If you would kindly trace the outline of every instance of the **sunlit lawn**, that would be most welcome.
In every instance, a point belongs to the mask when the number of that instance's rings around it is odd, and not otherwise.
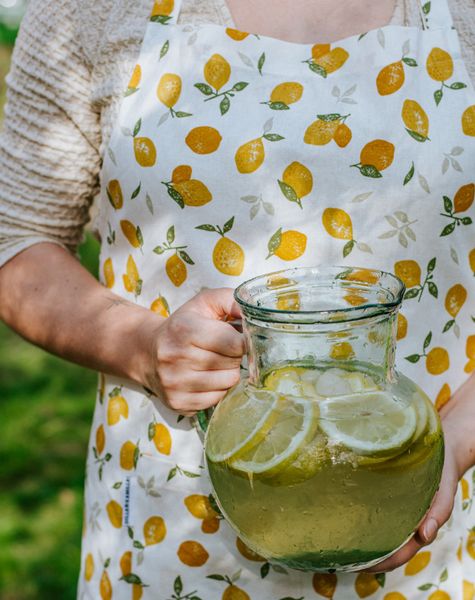
[[[88,431],[92,415],[96,385],[96,374],[65,362],[34,347],[0,324],[0,600],[68,600],[74,598],[79,565],[82,519],[82,496]],[[98,246],[90,239],[82,250],[83,259],[94,272]]]

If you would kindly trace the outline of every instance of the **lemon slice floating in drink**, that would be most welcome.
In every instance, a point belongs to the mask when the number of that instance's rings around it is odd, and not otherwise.
[[[395,401],[390,394],[380,391],[368,392],[330,398],[320,402],[320,427],[327,435],[331,441],[344,445],[359,455],[365,455],[373,457],[394,456],[404,451],[411,442],[417,426],[417,417],[415,409],[411,406],[405,406]]]

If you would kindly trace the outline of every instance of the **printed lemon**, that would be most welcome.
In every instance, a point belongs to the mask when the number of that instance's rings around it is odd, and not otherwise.
[[[438,590],[436,591],[431,593],[428,598],[427,600],[451,600],[451,596],[446,592],[442,590]]]
[[[130,244],[135,248],[141,248],[143,241],[141,238],[141,233],[139,228],[134,225],[134,224],[127,220],[121,220],[120,223],[121,229],[124,235]]]
[[[230,28],[226,28],[226,34],[232,39],[236,41],[241,41],[248,37],[249,33],[248,32],[244,32],[236,29]]]
[[[329,53],[331,48],[330,44],[326,43],[327,44],[315,44],[312,48],[312,52],[311,50],[313,60],[315,61],[325,55]]]
[[[353,239],[353,230],[351,218],[344,210],[337,208],[328,208],[323,211],[322,219],[323,225],[328,234],[337,239],[349,240]]]
[[[174,0],[155,0],[152,10],[151,17],[163,15],[165,16],[169,16],[173,10],[174,6]]]
[[[460,543],[457,550],[456,555],[459,562],[462,562],[462,543]]]
[[[113,591],[112,587],[107,571],[104,570],[102,574],[99,586],[99,590],[101,598],[101,600],[112,600]]]
[[[86,581],[90,581],[92,579],[94,572],[94,561],[93,557],[91,553],[88,553],[85,559],[84,573],[84,577]]]
[[[117,210],[122,208],[123,204],[123,196],[120,182],[116,179],[110,181],[106,189],[108,198],[112,206]]]
[[[132,90],[137,89],[140,84],[142,73],[141,67],[138,63],[134,68],[134,69],[128,84],[128,89]]]
[[[472,528],[467,538],[466,547],[467,552],[471,558],[475,560],[475,528]]]
[[[169,316],[170,312],[169,306],[167,300],[163,296],[159,296],[151,303],[150,309],[154,312],[165,318]]]
[[[463,133],[468,136],[475,136],[475,105],[471,105],[463,112],[461,120]]]
[[[254,172],[264,163],[265,153],[264,145],[261,138],[257,138],[248,142],[247,142],[238,148],[235,155],[235,162],[239,172],[245,174]]]
[[[190,180],[192,175],[192,167],[188,165],[178,165],[173,171],[171,180],[173,184],[179,183]]]
[[[112,260],[111,258],[107,258],[104,262],[103,266],[103,270],[104,280],[107,288],[111,288],[114,286],[115,278]]]
[[[174,106],[180,97],[182,86],[182,81],[179,75],[171,73],[165,73],[160,79],[157,89],[157,94],[158,98],[166,107],[170,108]]]
[[[450,365],[449,356],[447,350],[443,348],[439,347],[435,347],[427,354],[426,361],[426,368],[429,373],[433,375],[438,375],[448,370]]]
[[[132,293],[139,294],[141,286],[141,282],[136,264],[132,256],[129,255],[126,268],[126,273],[123,277],[124,286],[127,291]]]
[[[176,183],[173,183],[173,188],[180,194],[186,206],[203,206],[212,200],[212,196],[206,185],[200,181],[195,179],[189,179],[189,180]]]
[[[230,239],[222,236],[215,245],[212,256],[213,258],[213,263],[217,270],[226,275],[237,276],[241,274],[244,267],[244,263],[245,257],[243,249],[237,243]]]
[[[307,195],[312,191],[313,185],[313,178],[312,174],[308,168],[302,164],[296,161],[294,161],[286,167],[283,173],[282,180],[294,190],[298,198],[300,199]]]
[[[408,323],[406,317],[400,313],[399,312],[397,319],[397,332],[396,337],[398,341],[406,337],[407,333]]]
[[[472,335],[467,338],[466,343],[466,355],[468,358],[475,359],[475,335]]]
[[[454,197],[454,213],[458,213],[463,212],[467,210],[472,206],[475,196],[475,183],[471,183],[460,187],[456,193]]]
[[[339,147],[343,148],[347,146],[350,142],[352,138],[352,133],[350,128],[344,123],[341,123],[337,128],[334,134],[333,138],[335,142]]]
[[[429,120],[427,115],[419,103],[414,100],[406,99],[403,105],[401,115],[406,128],[424,138],[427,138],[429,133]]]
[[[139,584],[134,584],[136,583],[132,584],[132,600],[141,600],[143,593],[143,587]]]
[[[266,559],[254,551],[250,548],[243,542],[241,538],[237,537],[236,540],[236,546],[240,554],[250,561],[257,562],[265,562]]]
[[[298,101],[301,97],[304,89],[301,83],[295,82],[285,82],[275,86],[271,94],[270,99],[271,102],[280,102],[289,105],[294,103]]]
[[[135,137],[133,142],[134,146],[134,152],[136,160],[139,165],[143,167],[151,167],[155,164],[157,155],[155,146],[153,142],[150,138],[144,137]]]
[[[125,470],[132,470],[136,467],[138,456],[138,449],[137,445],[130,441],[126,441],[122,446],[120,452],[120,466]]]
[[[155,426],[155,430],[153,438],[153,442],[158,452],[165,455],[169,455],[171,451],[172,439],[170,433],[168,429],[165,425],[161,423],[157,423]]]
[[[360,161],[362,165],[371,165],[380,171],[387,169],[392,163],[394,159],[395,148],[393,144],[384,140],[377,139],[370,142],[363,147],[360,154]]]
[[[128,551],[124,552],[120,559],[119,566],[120,564],[120,569],[123,576],[125,576],[129,575],[132,571],[132,553],[131,551]]]
[[[154,545],[158,543],[162,542],[166,535],[167,531],[165,522],[163,518],[159,516],[153,516],[148,518],[143,527],[143,532],[145,544],[147,546]]]
[[[426,68],[429,76],[434,80],[439,82],[443,82],[449,79],[453,75],[454,67],[453,60],[449,53],[442,49],[437,47],[434,47],[429,54],[426,61]]]
[[[212,507],[209,499],[207,496],[200,494],[193,494],[184,498],[184,503],[189,512],[195,517],[199,519],[205,520],[209,520],[216,517],[217,515],[216,511]]]
[[[179,559],[186,565],[192,567],[201,567],[206,563],[209,557],[209,554],[200,542],[190,540],[181,543],[177,552]]]
[[[448,402],[451,396],[451,391],[450,386],[446,383],[444,383],[439,392],[436,398],[435,403],[435,407],[438,411],[439,410]]]
[[[404,571],[404,575],[412,576],[417,574],[427,567],[431,559],[431,551],[422,551],[419,552],[409,560],[405,566]]]
[[[293,230],[288,230],[280,233],[280,241],[274,252],[274,254],[283,260],[288,261],[294,260],[303,255],[306,249],[307,241],[307,236],[299,231]]]
[[[219,54],[213,54],[204,66],[204,76],[207,83],[217,91],[219,91],[229,80],[231,72],[231,67],[227,60]]]
[[[212,518],[203,520],[201,527],[202,532],[206,534],[211,534],[215,533],[219,530],[220,522],[220,521],[218,517],[214,517]]]
[[[475,584],[471,582],[464,580],[463,583],[463,600],[474,600],[475,596]]]
[[[207,154],[215,152],[218,148],[222,140],[222,137],[218,130],[209,126],[200,126],[192,129],[185,138],[185,142],[192,151],[198,154]]]
[[[315,573],[312,580],[312,584],[314,589],[316,593],[330,600],[333,598],[337,585],[337,577],[335,573],[330,574],[326,573]]]
[[[248,594],[244,590],[233,584],[226,588],[222,596],[222,600],[251,600]]]
[[[355,582],[355,590],[359,598],[365,598],[371,595],[377,591],[380,587],[378,582],[374,574],[362,572],[357,575]]]
[[[341,343],[336,343],[331,346],[330,353],[330,357],[335,360],[345,360],[353,356],[354,356],[354,351],[352,345],[348,342],[339,342]]]
[[[379,73],[376,80],[376,84],[378,93],[383,96],[392,94],[398,91],[403,86],[405,79],[405,75],[403,63],[402,61],[397,61],[384,67]]]
[[[327,74],[330,74],[342,67],[345,63],[349,57],[348,52],[342,48],[336,47],[329,52],[317,58],[313,58],[313,61],[325,70]]]
[[[176,287],[180,287],[185,281],[187,277],[187,268],[185,262],[176,254],[174,254],[168,258],[166,262],[166,272],[170,280]]]
[[[120,421],[121,417],[127,420],[129,411],[127,402],[124,397],[120,394],[120,388],[114,388],[110,395],[107,410],[107,422],[109,426],[115,425]]]
[[[463,477],[460,481],[461,490],[462,494],[462,500],[464,501],[469,499],[470,497],[470,489],[468,481]]]
[[[97,427],[95,439],[96,437],[96,448],[98,455],[102,454],[103,451],[105,446],[105,433],[103,425],[101,424],[98,428]]]
[[[318,119],[310,124],[307,128],[304,135],[304,142],[313,145],[326,145],[333,139],[340,124],[339,120],[326,121],[321,119]]]
[[[397,277],[399,277],[408,288],[414,287],[420,285],[421,281],[421,269],[417,262],[413,260],[403,260],[395,263],[394,268],[394,272]]]
[[[379,274],[376,272],[369,269],[357,269],[346,274],[343,279],[347,281],[354,281],[366,283],[375,284],[379,282]]]
[[[406,596],[405,596],[399,592],[390,592],[384,596],[383,600],[407,600]]]
[[[459,284],[456,284],[449,289],[446,295],[445,302],[445,307],[448,313],[454,318],[455,318],[464,304],[467,298],[467,292],[463,285]]]
[[[122,516],[123,514],[122,507],[119,503],[112,499],[106,506],[106,510],[110,521],[112,525],[116,528],[121,528],[122,524]]]

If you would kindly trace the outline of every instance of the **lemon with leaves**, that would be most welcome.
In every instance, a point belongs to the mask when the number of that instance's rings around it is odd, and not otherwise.
[[[114,387],[112,391],[109,393],[109,397],[107,411],[107,422],[109,426],[115,426],[121,419],[127,419],[129,415],[128,403],[121,393],[122,389],[121,387]]]
[[[109,182],[106,188],[106,192],[110,203],[114,209],[118,210],[122,208],[123,204],[123,195],[120,182],[116,179]]]
[[[229,80],[231,73],[231,68],[229,63],[221,54],[214,54],[209,58],[204,67],[204,76],[207,83],[218,92]]]
[[[135,248],[142,248],[144,242],[142,233],[139,226],[135,226],[133,223],[128,220],[120,220],[120,226],[123,233],[128,242]]]
[[[151,21],[166,25],[170,19],[174,8],[174,0],[155,0],[152,10],[150,18]]]
[[[334,139],[337,144],[341,147],[345,147],[350,141],[352,136],[351,131],[344,121],[351,115],[342,115],[338,113],[331,113],[329,114],[321,114],[317,115],[317,119],[308,126],[304,134],[304,142],[313,145],[325,145],[329,143]]]
[[[182,88],[182,81],[179,75],[172,73],[165,73],[161,77],[157,87],[157,98],[168,108],[172,108],[178,100],[180,96]]]
[[[125,470],[132,470],[136,468],[140,455],[140,451],[139,446],[129,440],[122,445],[120,452],[120,466]]]
[[[191,265],[195,264],[189,254],[185,251],[187,247],[186,245],[173,245],[175,241],[175,227],[171,226],[167,231],[166,236],[166,241],[162,244],[155,247],[153,252],[160,255],[170,251],[174,251],[174,254],[167,259],[165,270],[170,280],[176,287],[180,287],[184,283],[187,278],[187,269],[186,264]]]
[[[160,295],[150,304],[150,310],[156,313],[165,318],[170,315],[170,310],[168,302],[164,296]]]
[[[265,158],[265,150],[263,142],[263,139],[272,142],[280,141],[284,138],[278,134],[272,133],[268,131],[264,131],[263,135],[260,137],[249,141],[240,146],[235,153],[235,162],[237,169],[240,173],[247,174],[255,172],[263,163]]]
[[[273,110],[288,110],[291,104],[293,104],[301,99],[304,89],[302,85],[298,82],[283,82],[274,87],[271,93],[269,101],[260,103],[268,105]]]
[[[330,74],[341,68],[349,58],[348,52],[344,49],[340,47],[331,48],[330,44],[315,44],[311,50],[312,57],[305,61],[308,65],[311,71],[325,78]]]
[[[142,287],[142,281],[140,278],[137,266],[132,256],[129,254],[127,261],[126,270],[126,274],[123,275],[123,281],[126,291],[133,293],[137,296],[140,295]]]
[[[142,76],[142,70],[140,64],[137,64],[134,68],[133,72],[129,81],[125,95],[127,96],[131,95],[137,91],[138,91]]]
[[[382,173],[381,172],[390,167],[394,159],[395,147],[392,143],[385,140],[377,139],[369,142],[363,147],[360,153],[360,162],[351,166],[359,169],[360,173],[364,176],[372,178],[382,178]]]
[[[401,60],[392,63],[382,68],[378,74],[376,81],[376,85],[378,93],[383,96],[392,94],[398,91],[403,85],[405,81],[405,66],[410,67],[417,67],[418,65],[417,61],[413,58],[408,57],[407,54],[409,51],[409,46],[406,41],[403,48],[403,55]]]
[[[419,142],[424,142],[428,140],[429,128],[429,119],[426,113],[419,103],[414,100],[406,99],[403,104],[401,115],[407,132],[414,139]]]
[[[313,176],[310,170],[305,165],[295,160],[286,167],[282,175],[282,179],[277,181],[284,196],[290,201],[295,202],[301,209],[302,207],[301,199],[311,193],[313,186]]]
[[[113,595],[113,591],[112,586],[107,570],[104,569],[100,580],[99,587],[99,591],[101,600],[111,600]]]
[[[162,423],[151,423],[149,426],[149,437],[153,442],[158,452],[165,455],[170,455],[172,446],[172,440],[170,432],[166,426]]]
[[[286,261],[291,261],[296,259],[303,255],[306,249],[307,241],[307,236],[299,231],[293,230],[282,231],[281,227],[270,237],[268,244],[268,254],[267,259],[274,255]]]
[[[168,195],[182,208],[189,206],[199,207],[204,205],[211,201],[213,197],[209,189],[202,181],[191,178],[192,172],[192,168],[188,165],[180,165],[173,170],[171,181],[161,183],[167,187]]]
[[[205,231],[218,233],[221,236],[214,248],[212,256],[214,265],[217,270],[224,274],[232,276],[237,276],[241,274],[244,268],[245,254],[240,245],[225,235],[232,229],[234,222],[234,215],[226,222],[222,228],[218,225],[204,224],[196,227],[196,229]]]
[[[132,134],[128,131],[127,135],[132,135],[133,139],[133,146],[136,162],[142,167],[151,167],[155,165],[157,156],[156,148],[154,143],[149,137],[139,136],[142,125],[142,119],[139,119],[135,125]]]

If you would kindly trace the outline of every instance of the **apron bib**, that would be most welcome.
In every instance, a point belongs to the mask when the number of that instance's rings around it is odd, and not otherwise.
[[[475,326],[472,316],[475,293],[474,181],[475,147],[475,93],[464,64],[446,0],[434,0],[421,5],[423,28],[388,26],[329,45],[296,44],[213,25],[176,25],[179,1],[159,0],[154,5],[139,59],[130,80],[103,165],[100,227],[102,239],[101,268],[103,283],[118,294],[166,317],[204,287],[234,286],[251,277],[290,266],[354,265],[396,272],[408,287],[399,322],[397,368],[417,382],[440,408],[475,368]],[[475,511],[472,507],[473,473],[465,474],[452,516],[435,541],[406,566],[385,575],[319,575],[287,570],[268,564],[242,546],[229,526],[216,515],[208,498],[210,486],[203,464],[202,442],[190,420],[177,415],[138,386],[109,376],[101,377],[88,456],[82,567],[78,595],[80,599],[271,600],[324,597],[339,600],[368,597],[388,600],[425,598],[440,588],[439,599],[462,599],[462,580],[475,580]]]

